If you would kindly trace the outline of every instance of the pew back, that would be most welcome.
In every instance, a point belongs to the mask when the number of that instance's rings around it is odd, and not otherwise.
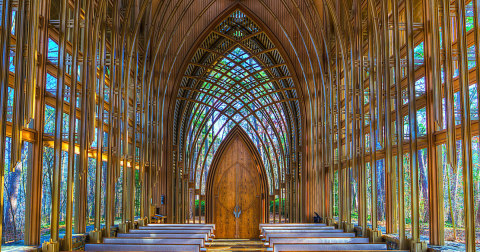
[[[155,234],[147,233],[119,233],[118,232],[117,237],[122,238],[163,238],[167,239],[172,238],[197,238],[204,239],[204,241],[209,241],[208,235],[207,233],[199,234],[195,234],[175,233]]]
[[[147,226],[157,227],[158,226],[163,227],[161,226],[170,227],[183,227],[187,226],[196,227],[213,227],[214,231],[215,229],[215,224],[159,224],[155,223],[157,224],[148,224]]]
[[[344,243],[352,243],[354,244],[369,243],[369,238],[359,237],[350,238],[340,237],[335,237],[313,238],[291,237],[286,238],[272,237],[274,238],[270,238],[269,242],[268,242],[264,244],[272,248],[274,244],[298,244],[321,243],[335,243],[339,244]]]
[[[156,230],[142,229],[134,229],[130,230],[130,233],[153,234],[163,234],[174,233],[193,234],[207,234],[208,236],[212,236],[211,231],[207,229],[208,230],[194,229],[196,230],[185,229],[187,230],[181,229]]]
[[[261,223],[263,224],[259,224],[259,230],[263,229],[261,228],[264,227],[298,227],[315,227],[326,226],[326,224],[320,223]]]
[[[183,251],[200,252],[200,246],[198,245],[185,244],[181,245],[175,244],[85,244],[85,251],[173,251]]]
[[[332,230],[336,228],[332,226],[322,226],[320,227],[262,227],[261,232],[261,233],[265,233],[266,231],[277,230]]]
[[[274,252],[293,251],[322,251],[355,250],[364,251],[387,250],[387,245],[384,243],[378,243],[356,244],[332,244],[334,243],[326,244],[317,243],[303,244],[283,244],[274,244],[273,249]]]
[[[278,233],[341,233],[345,232],[341,229],[335,229],[323,230],[319,229],[309,230],[301,229],[303,230],[265,230],[264,234],[263,235],[265,236],[269,234]]]
[[[285,233],[268,233],[265,237],[265,241],[270,241],[268,240],[275,237],[280,238],[296,237],[303,238],[314,238],[333,237],[343,237],[347,238],[348,237],[350,238],[355,237],[355,233],[338,233],[340,232],[334,233],[292,233],[289,232]]]
[[[107,244],[189,244],[198,245],[202,248],[206,247],[205,246],[205,239],[195,238],[150,238],[124,238],[112,237],[110,238],[103,238],[103,243]]]
[[[186,230],[210,230],[213,234],[214,230],[213,227],[206,226],[202,227],[198,226],[188,226],[178,227],[160,226],[142,226],[138,228],[140,229],[151,230],[175,230],[179,229]]]

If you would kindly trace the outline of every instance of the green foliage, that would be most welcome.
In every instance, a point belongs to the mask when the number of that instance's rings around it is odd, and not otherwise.
[[[269,201],[269,209],[270,211],[268,212],[273,212],[274,209],[273,208],[275,203],[275,214],[278,214],[279,208],[279,199],[277,198],[276,197],[275,201]],[[283,205],[281,213],[283,216],[285,212],[284,213],[285,208]],[[284,198],[283,200],[285,200]]]
[[[351,214],[351,218],[357,220],[358,220],[358,212],[352,212]]]
[[[334,197],[333,212],[333,216],[338,216],[339,214],[338,208],[339,206],[339,195],[338,182],[339,184],[338,177],[338,171],[335,171],[334,174]],[[336,155],[338,155],[338,149],[336,149]]]
[[[201,201],[202,202],[199,204],[200,201],[198,200],[195,200],[195,215],[197,216],[202,215],[200,216],[205,216],[205,201]],[[199,208],[200,204],[201,204],[201,214],[199,214]]]
[[[135,170],[135,216],[140,216],[141,198],[141,188],[140,179],[139,170]]]
[[[424,57],[424,44],[422,41],[419,45],[414,48],[414,58],[417,60],[422,59],[423,61]]]

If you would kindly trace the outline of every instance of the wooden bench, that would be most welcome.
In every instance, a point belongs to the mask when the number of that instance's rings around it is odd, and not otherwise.
[[[339,244],[337,243],[314,243],[306,244],[308,243],[298,244],[286,244],[278,243],[273,245],[273,252],[294,251],[348,251],[352,250],[361,251],[370,251],[387,250],[387,246],[386,243],[365,243],[367,244],[361,243],[362,244],[344,243]]]
[[[345,232],[341,229],[326,229],[328,230],[323,229],[319,229],[307,230],[303,229],[301,230],[265,230],[264,234],[259,236],[262,237],[266,237],[267,234],[280,233],[341,233]]]
[[[197,223],[195,224],[148,224],[147,226],[157,227],[158,226],[178,227],[183,227],[187,226],[196,227],[202,227],[211,226],[215,231],[215,224],[202,224]]]
[[[206,247],[205,246],[205,240],[200,238],[154,238],[150,237],[144,238],[126,238],[112,237],[110,238],[103,238],[103,243],[114,244],[189,244],[198,245],[202,248]]]
[[[155,214],[152,216],[159,218],[166,218],[166,216],[159,214]]]
[[[355,233],[343,233],[338,232],[334,233],[268,233],[263,240],[268,241],[270,239],[275,237],[280,238],[296,237],[301,238],[313,238],[334,237],[339,237],[350,238],[355,237]]]
[[[187,230],[209,230],[213,233],[214,232],[214,228],[210,226],[185,226],[181,227],[169,226],[152,226],[148,225],[150,226],[143,226],[139,227],[139,229],[146,230],[174,230],[178,229]]]
[[[156,234],[146,233],[144,234],[140,233],[134,234],[136,233],[119,233],[118,232],[117,237],[122,238],[167,238],[165,239],[172,238],[200,238],[205,240],[205,242],[211,241],[211,239],[209,238],[207,233],[199,234],[194,234],[174,233]]]
[[[262,235],[266,230],[270,231],[271,230],[331,230],[336,228],[332,226],[321,226],[317,227],[262,227],[261,232]]]
[[[203,229],[189,229],[185,230],[180,228],[178,229],[151,229],[132,229],[131,228],[130,233],[141,234],[163,234],[174,233],[193,234],[206,234],[210,237],[214,237],[214,236],[211,231],[212,230],[207,229],[201,230]]]
[[[332,237],[314,238],[292,237],[283,238],[277,237],[272,237],[269,241],[264,244],[265,246],[269,247],[273,247],[274,244],[297,244],[324,243],[336,243],[338,244],[343,243],[347,243],[360,244],[369,243],[369,238],[367,237],[355,237],[351,238],[347,237]]]
[[[85,244],[85,251],[181,251],[200,252],[201,250],[200,245],[186,244],[181,244],[183,245],[175,244],[105,244],[99,243],[101,244],[95,244],[91,243],[89,244]]]
[[[154,215],[152,216],[151,217],[152,222],[156,221],[154,222],[158,223],[165,223],[165,219],[168,217],[161,215]]]
[[[302,227],[312,227],[321,226],[326,226],[326,224],[320,223],[261,223],[263,224],[259,224],[259,230],[261,230],[263,226],[264,227],[297,227],[295,226]]]

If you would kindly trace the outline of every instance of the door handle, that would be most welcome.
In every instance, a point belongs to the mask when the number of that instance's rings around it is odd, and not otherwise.
[[[237,205],[234,209],[233,213],[234,213],[235,218],[239,218],[241,213],[241,210],[239,205]]]

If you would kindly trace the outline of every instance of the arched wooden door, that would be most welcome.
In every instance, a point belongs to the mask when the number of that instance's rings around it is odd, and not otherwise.
[[[257,160],[252,153],[252,149],[247,148],[247,144],[241,136],[235,135],[229,139],[228,137],[223,141],[228,141],[228,145],[216,155],[221,155],[217,161],[211,163],[216,166],[211,168],[213,177],[209,177],[210,182],[208,191],[212,194],[206,199],[213,201],[207,203],[207,212],[211,212],[212,222],[216,224],[216,238],[258,238],[259,234],[259,224],[263,222],[264,216],[264,193],[265,185],[260,172],[260,167]]]

